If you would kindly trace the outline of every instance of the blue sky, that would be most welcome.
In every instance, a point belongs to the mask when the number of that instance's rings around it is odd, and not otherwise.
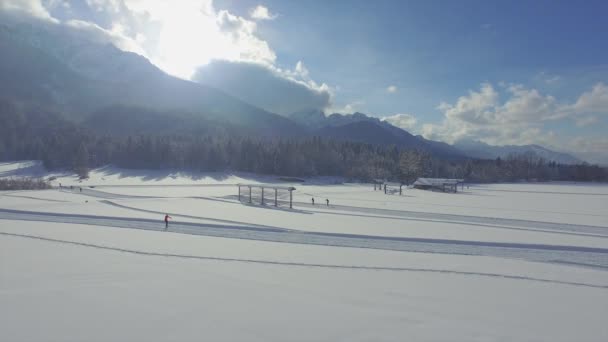
[[[343,101],[365,98],[371,112],[385,115],[395,111],[428,112],[441,101],[453,101],[466,90],[478,88],[482,82],[515,82],[543,88],[571,99],[579,95],[572,92],[591,83],[606,80],[608,61],[608,48],[605,41],[608,30],[608,2],[602,1],[575,4],[571,1],[505,1],[501,2],[471,1],[266,1],[265,5],[278,14],[277,19],[260,24],[259,33],[274,49],[281,64],[292,65],[301,60],[305,62],[313,77],[332,85],[339,85],[344,95]],[[217,0],[217,5],[240,15],[247,15],[247,11],[260,3],[256,1]],[[388,97],[381,91],[389,85],[395,85],[400,89],[399,96]],[[576,85],[566,82],[547,84],[543,80],[556,77],[566,77]]]
[[[608,27],[608,1],[386,1],[184,0],[171,2],[150,0],[97,0],[75,1],[47,0],[3,0],[2,10],[19,11],[63,25],[104,33],[119,47],[142,54],[167,72],[217,87],[266,109],[286,115],[293,111],[313,109],[346,113],[357,111],[383,118],[412,132],[429,138],[451,142],[461,139],[476,139],[492,144],[538,144],[573,153],[591,160],[608,161],[608,141],[605,132],[608,127]],[[243,83],[260,85],[257,92],[248,92]]]

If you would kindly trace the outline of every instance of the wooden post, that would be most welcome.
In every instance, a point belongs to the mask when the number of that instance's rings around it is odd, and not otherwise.
[[[273,189],[275,190],[275,207],[279,206],[278,205],[278,190],[277,188]]]
[[[400,197],[402,194],[402,190],[403,184],[401,184],[400,187]]]
[[[240,203],[241,200],[241,187],[242,186],[238,185],[238,199]]]
[[[261,205],[264,205],[264,187],[262,187],[261,190]]]
[[[290,198],[290,209],[292,209],[292,190],[289,190]]]
[[[250,185],[249,188],[249,203],[252,203],[252,189]]]

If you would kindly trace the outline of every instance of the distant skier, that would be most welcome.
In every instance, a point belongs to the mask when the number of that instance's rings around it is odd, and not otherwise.
[[[311,198],[312,205],[314,206],[315,205],[315,201],[314,198],[315,197]]]
[[[172,217],[167,214],[166,214],[164,218],[164,220],[166,227],[165,225],[165,230],[169,229],[168,228],[169,223],[169,219],[172,219]]]
[[[326,199],[326,202],[328,208],[329,206],[329,199]]]
[[[79,191],[82,192],[82,187],[79,187]]]

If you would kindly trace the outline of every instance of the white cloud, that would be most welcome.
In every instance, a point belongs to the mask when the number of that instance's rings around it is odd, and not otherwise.
[[[0,0],[0,10],[3,11],[12,12],[16,14],[21,14],[34,17],[40,19],[57,23],[58,21],[57,19],[53,18],[43,4],[41,0]]]
[[[259,5],[250,11],[250,15],[252,19],[259,20],[272,20],[277,18],[277,14],[272,14],[267,7],[260,5]]]
[[[298,74],[302,77],[308,77],[309,73],[308,69],[305,67],[302,61],[299,61],[296,63],[295,72]]]
[[[344,105],[333,105],[328,108],[327,108],[326,112],[329,114],[337,113],[340,114],[352,114],[356,112],[360,112],[363,111],[363,106],[365,105],[365,101],[360,100],[356,100],[356,101],[351,102]]]
[[[575,119],[576,126],[580,127],[584,127],[592,125],[598,123],[599,121],[598,117],[594,116],[586,116],[584,117],[583,117]]]
[[[235,61],[244,61],[272,65],[276,62],[276,55],[267,42],[257,36],[257,24],[253,21],[233,14],[225,10],[215,10],[212,0],[183,0],[176,3],[147,0],[126,0],[126,9],[122,12],[129,12],[122,17],[131,18],[125,23],[131,26],[129,30],[134,38],[138,33],[140,41],[145,42],[145,48],[152,61],[167,72],[188,79],[193,75],[197,68],[217,59]]]
[[[542,82],[546,84],[551,85],[558,83],[561,79],[562,78],[558,75],[551,74],[544,71],[543,71],[534,76],[534,80]]]
[[[446,117],[453,120],[457,120],[465,122],[487,122],[492,119],[493,109],[497,104],[498,94],[494,89],[491,84],[486,83],[481,86],[480,92],[469,91],[469,95],[460,97],[454,106],[447,103],[442,102],[437,108],[443,112]]]
[[[120,12],[122,2],[119,0],[86,0],[87,5],[91,8],[98,12],[106,11],[110,11],[116,13]]]
[[[69,12],[65,11],[64,16],[72,17],[65,22],[74,21],[93,25],[110,33],[119,41],[132,41],[139,46],[139,51],[158,66],[169,73],[186,79],[190,78],[199,66],[204,65],[215,59],[252,62],[270,65],[276,64],[276,55],[267,42],[258,36],[256,22],[233,14],[224,10],[216,10],[212,0],[181,0],[177,2],[150,0],[85,0],[82,5],[87,6],[95,15],[84,14],[88,19],[83,19],[82,10]],[[48,0],[41,4],[58,11],[60,0]],[[129,51],[138,50],[130,46]],[[120,43],[120,48],[124,48],[124,43]]]
[[[382,118],[382,120],[387,122],[395,126],[403,129],[408,131],[412,131],[416,128],[417,120],[413,115],[407,114],[397,114]]]
[[[136,41],[127,37],[122,34],[121,30],[116,27],[115,30],[107,30],[93,23],[79,20],[70,20],[64,23],[65,26],[75,29],[74,33],[83,34],[87,36],[90,40],[102,43],[111,43],[122,50],[136,53],[145,56],[145,52]]]
[[[454,104],[441,103],[438,108],[445,115],[441,124],[423,124],[421,130],[425,138],[445,141],[451,143],[461,139],[471,139],[480,140],[492,145],[508,145],[537,144],[570,152],[585,160],[604,163],[608,163],[608,139],[590,136],[572,138],[570,133],[565,136],[548,129],[547,122],[573,122],[579,127],[598,123],[602,115],[608,115],[608,88],[602,83],[598,83],[590,90],[581,94],[574,103],[560,103],[552,96],[543,94],[536,89],[529,89],[520,85],[504,85],[507,97],[504,101],[500,100],[499,94],[491,84],[481,84],[479,91],[470,91],[468,95],[458,98]]]
[[[543,94],[536,89],[530,89],[520,85],[504,85],[507,97],[505,101],[500,101],[500,96],[492,84],[483,83],[478,91],[469,91],[468,95],[459,97],[454,104],[442,102],[437,108],[444,113],[444,120],[439,124],[423,124],[422,133],[426,138],[440,140],[452,143],[461,139],[476,139],[493,145],[516,144],[528,144],[535,143],[550,146],[565,146],[565,140],[553,132],[546,129],[546,123],[561,120],[570,120],[580,126],[588,125],[598,120],[596,116],[588,115],[593,114],[604,115],[608,114],[608,88],[602,83],[598,83],[589,91],[582,94],[574,104],[560,103],[553,96]]]
[[[332,97],[335,91],[325,83],[320,84],[316,82],[310,77],[310,73],[309,71],[302,61],[298,61],[295,66],[293,70],[279,68],[274,66],[270,66],[270,69],[277,73],[283,77],[306,86],[311,89],[322,92],[328,92]]]
[[[241,17],[230,14],[228,11],[223,10],[217,13],[217,21],[220,31],[230,39],[237,54],[223,59],[254,62],[271,65],[275,63],[276,59],[276,55],[267,42],[257,37],[255,33],[257,27],[256,23]]]
[[[212,0],[181,0],[177,2],[150,0],[87,0],[82,3],[95,13],[90,19],[85,20],[79,17],[79,12],[65,5],[66,1],[56,0],[0,0],[0,10],[22,13],[30,17],[44,18],[60,23],[57,19],[50,16],[49,11],[63,11],[63,17],[69,17],[62,24],[85,34],[98,41],[111,42],[121,49],[138,53],[148,58],[156,65],[170,74],[187,79],[191,78],[197,69],[215,60],[264,64],[268,71],[321,93],[332,93],[332,89],[327,85],[313,80],[308,70],[301,61],[297,63],[294,70],[277,67],[277,56],[266,40],[259,38],[256,21],[235,15],[225,10],[216,10]],[[271,19],[277,17],[264,6],[258,6],[251,13],[257,19]]]
[[[386,90],[387,92],[392,93],[396,93],[398,89],[397,88],[396,86],[392,85],[391,85],[386,88]]]
[[[608,88],[605,84],[600,82],[595,85],[591,90],[582,94],[578,99],[571,109],[575,112],[579,114],[594,114],[599,113],[608,115]]]
[[[331,105],[332,94],[326,85],[320,85],[302,78],[308,75],[302,63],[298,63],[294,70],[284,70],[261,64],[248,62],[226,61],[216,60],[198,70],[193,79],[197,82],[220,89],[234,96],[254,105],[272,112],[285,115],[304,110],[323,110]]]

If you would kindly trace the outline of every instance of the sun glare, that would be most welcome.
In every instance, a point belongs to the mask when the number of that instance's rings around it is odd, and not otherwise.
[[[169,2],[144,1],[140,3],[141,9],[149,13],[154,21],[161,25],[155,53],[150,57],[157,65],[170,74],[189,80],[193,75],[197,68],[208,63],[214,59],[226,59],[233,60],[239,58],[239,49],[236,43],[227,35],[221,32],[213,8],[201,5],[200,1],[188,1],[180,2],[178,6]]]

